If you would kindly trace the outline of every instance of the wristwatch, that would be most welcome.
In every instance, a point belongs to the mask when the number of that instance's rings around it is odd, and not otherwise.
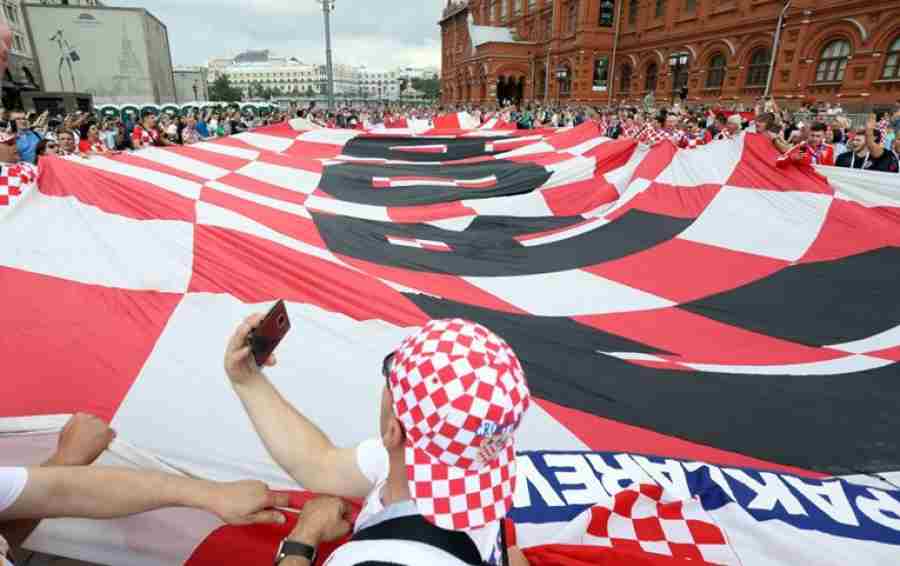
[[[301,543],[287,540],[283,540],[276,555],[275,564],[276,566],[282,563],[287,557],[300,557],[308,559],[310,564],[314,563],[317,553],[315,547]]]

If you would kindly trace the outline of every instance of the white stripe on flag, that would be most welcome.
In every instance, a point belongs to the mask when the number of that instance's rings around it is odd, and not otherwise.
[[[541,186],[540,191],[546,189],[592,179],[596,170],[596,158],[592,157],[575,156],[567,160],[545,166],[551,173],[551,177]]]
[[[900,345],[900,324],[883,332],[860,340],[827,346],[824,347],[831,349],[835,349],[851,353],[858,353],[860,354],[882,350],[895,347]]]
[[[541,236],[529,238],[530,237],[520,237],[519,240],[522,245],[528,247],[537,246],[556,242],[568,239],[591,231],[605,225],[610,221],[600,218],[593,218],[593,219],[582,222],[571,228],[558,231]]]
[[[571,316],[639,311],[668,307],[674,304],[670,301],[581,270],[564,271],[532,275],[491,277],[487,276],[463,277],[466,281],[529,313],[540,316]]]
[[[663,183],[683,187],[691,187],[709,184],[721,185],[726,183],[743,157],[744,143],[744,134],[733,139],[709,144],[687,151],[678,151],[672,158],[670,163],[655,180],[659,183]]]
[[[345,145],[349,141],[359,136],[362,132],[355,130],[327,129],[318,129],[303,133],[296,138],[297,141],[318,143],[341,146]]]
[[[324,198],[311,195],[305,202],[305,206],[310,210],[335,214],[363,219],[373,220],[385,222],[391,222],[387,208],[378,206],[355,203],[328,198]]]
[[[709,364],[678,362],[683,365],[699,371],[716,373],[750,375],[836,375],[854,373],[883,367],[896,363],[892,360],[859,355],[851,355],[835,359],[808,363],[775,365],[747,365]]]
[[[698,218],[678,238],[695,242],[787,261],[795,261],[804,255],[816,239],[825,220],[832,200],[828,195],[796,191],[792,192],[746,189],[724,186]]]
[[[249,160],[256,160],[260,155],[259,151],[231,146],[222,143],[210,142],[203,142],[189,146],[194,149],[198,149],[232,157]]]
[[[258,161],[254,161],[237,170],[236,173],[300,193],[310,194],[317,189],[321,178],[321,173],[290,167]]]
[[[191,277],[193,261],[193,225],[187,222],[168,220],[138,220],[104,212],[92,206],[83,204],[74,197],[52,197],[36,192],[20,213],[8,216],[0,226],[0,235],[13,245],[0,246],[0,264],[13,268],[104,287],[169,292],[186,292]]]
[[[539,141],[495,156],[493,158],[500,159],[545,153],[551,153],[557,151],[553,146],[546,142]]]
[[[272,136],[250,132],[244,132],[231,136],[250,145],[262,149],[275,152],[282,152],[293,145],[294,139]]]
[[[470,199],[462,201],[463,205],[473,210],[479,215],[495,215],[502,216],[533,217],[554,216],[546,201],[538,190],[533,192],[510,196],[505,196],[483,199]]]

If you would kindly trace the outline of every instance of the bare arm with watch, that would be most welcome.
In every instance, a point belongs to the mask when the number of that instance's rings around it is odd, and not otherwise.
[[[330,542],[341,538],[349,533],[352,526],[345,516],[348,511],[348,505],[342,500],[335,497],[320,497],[307,502],[303,508],[299,517],[297,526],[283,543],[276,557],[276,565],[281,566],[307,566],[314,562],[318,545],[324,542]]]
[[[254,360],[248,340],[251,331],[263,321],[264,315],[258,314],[246,318],[231,337],[226,350],[224,363],[226,372],[236,393],[242,402],[257,432],[273,459],[295,480],[310,491],[348,497],[364,497],[373,487],[357,466],[355,447],[339,448],[313,423],[293,407],[274,387]],[[274,354],[264,362],[263,366],[273,366],[277,363]]]

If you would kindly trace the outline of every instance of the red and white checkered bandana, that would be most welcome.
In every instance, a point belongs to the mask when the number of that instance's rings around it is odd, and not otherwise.
[[[438,527],[454,530],[476,529],[501,518],[511,509],[515,485],[515,454],[513,436],[529,403],[530,395],[520,362],[508,344],[482,325],[459,319],[430,321],[416,334],[405,339],[394,356],[389,376],[394,412],[406,430],[407,442],[405,455],[410,491],[420,513]]]

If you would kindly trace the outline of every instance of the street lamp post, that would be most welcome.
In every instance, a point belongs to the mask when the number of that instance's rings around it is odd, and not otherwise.
[[[326,49],[327,92],[328,102],[328,106],[330,110],[334,110],[334,83],[332,57],[330,19],[330,13],[334,8],[335,0],[315,0],[322,5],[323,9],[325,31]]]

